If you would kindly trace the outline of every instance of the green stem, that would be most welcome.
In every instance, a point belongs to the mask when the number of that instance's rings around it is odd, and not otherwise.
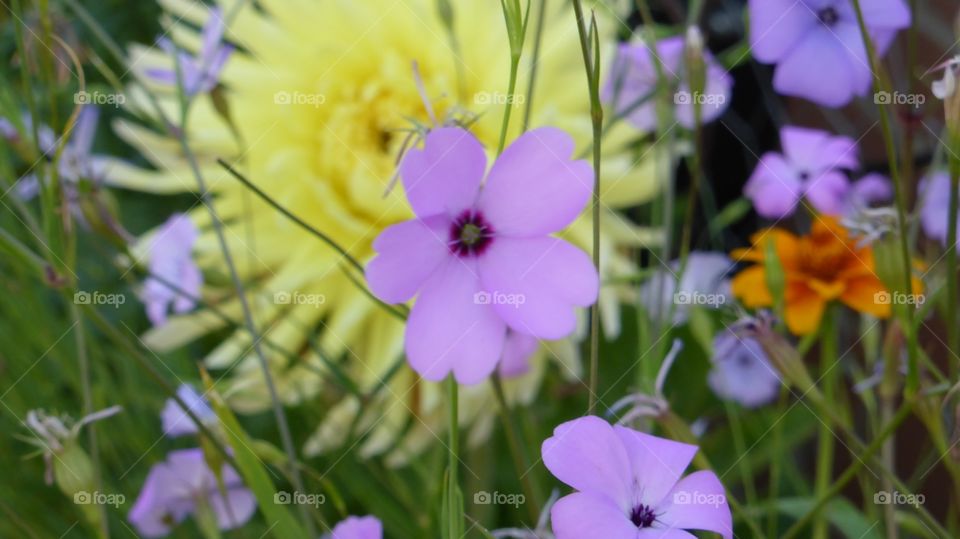
[[[522,131],[526,132],[529,127],[536,82],[536,77],[539,67],[539,60],[546,9],[546,0],[540,0],[537,16],[537,20],[532,53],[532,58],[527,89],[522,127]]]
[[[740,419],[738,411],[734,405],[728,401],[724,401],[726,414],[731,427],[735,450],[737,455],[744,455],[748,454],[748,450],[745,439],[742,423]],[[749,461],[745,457],[738,460],[745,497],[746,505],[753,507],[757,507],[757,496],[755,487],[753,473]]]
[[[956,130],[960,128],[951,128],[949,136],[952,148],[949,152],[950,187],[949,206],[947,224],[947,243],[946,264],[947,272],[946,319],[948,346],[953,358],[960,354],[960,332],[957,325],[958,282],[957,273],[958,268],[957,237],[958,201],[960,197],[960,159],[956,152],[960,150],[960,135],[956,134]],[[951,368],[949,372],[956,373],[956,361],[950,361]]]
[[[530,459],[525,446],[519,440],[519,430],[514,419],[509,410],[500,376],[495,373],[492,377],[492,382],[498,405],[498,411],[504,427],[504,431],[518,475],[526,495],[532,503],[526,503],[532,523],[536,523],[539,517],[540,500],[539,493],[532,483],[529,471],[531,470]]]
[[[600,274],[600,179],[601,145],[603,126],[603,112],[599,94],[599,49],[598,38],[594,19],[591,27],[592,31],[588,34],[582,6],[580,0],[573,0],[578,32],[588,84],[592,125],[592,136],[594,180],[592,203],[592,213],[593,235],[592,258],[595,267]],[[590,326],[590,363],[588,407],[588,414],[594,413],[596,407],[599,370],[599,313],[596,303],[589,308]],[[593,35],[594,41],[592,48],[588,36]],[[594,55],[591,59],[591,49]]]
[[[910,178],[902,178],[898,167],[896,143],[887,107],[880,107],[879,114],[886,152],[890,165],[890,173],[895,193],[895,204],[898,217],[898,234],[904,275],[903,292],[909,294],[912,290],[912,260],[909,247],[906,205],[906,183]],[[905,323],[903,329],[907,338],[908,350],[908,370],[905,393],[909,397],[916,393],[919,386],[919,346],[914,319],[914,308],[904,308]],[[890,92],[889,85],[880,74],[882,67],[874,45],[864,19],[860,0],[852,0],[864,45],[869,57],[873,75],[873,92]]]
[[[503,119],[499,139],[497,154],[498,156],[503,150],[505,145],[508,128],[512,111],[514,107],[514,96],[516,89],[516,85],[520,58],[519,54],[512,54],[510,64],[510,73],[508,89]]]
[[[841,371],[838,354],[838,322],[834,306],[827,306],[827,313],[823,319],[823,328],[820,351],[822,386],[823,395],[827,402],[833,402],[836,391],[838,375]],[[832,423],[829,416],[821,419],[818,437],[818,448],[815,481],[815,493],[817,497],[824,495],[830,486],[833,468],[835,444]],[[826,539],[828,532],[828,522],[824,515],[819,515],[814,524],[812,536],[815,539]]]
[[[459,456],[459,435],[458,384],[451,373],[447,379],[449,413],[448,440],[448,481],[446,489],[447,497],[445,505],[447,510],[445,539],[460,539],[463,528],[463,516],[462,497],[460,493],[458,481]]]

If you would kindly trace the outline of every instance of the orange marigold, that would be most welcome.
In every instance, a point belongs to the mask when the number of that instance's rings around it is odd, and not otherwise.
[[[770,307],[775,302],[767,282],[765,257],[769,240],[773,242],[784,276],[784,297],[785,321],[791,332],[800,336],[817,330],[828,302],[837,300],[857,311],[883,318],[890,317],[891,303],[882,300],[888,290],[876,273],[872,247],[860,245],[834,217],[817,216],[808,235],[799,237],[785,230],[773,228],[758,232],[751,239],[752,247],[732,252],[734,259],[758,263],[736,274],[732,282],[732,293],[746,306],[751,308]]]

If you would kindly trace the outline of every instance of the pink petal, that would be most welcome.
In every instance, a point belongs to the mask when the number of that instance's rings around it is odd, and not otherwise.
[[[698,450],[696,446],[654,436],[617,425],[613,427],[627,452],[633,474],[632,480],[637,486],[640,497],[639,502],[650,507],[656,507],[677,483]]]
[[[427,135],[422,149],[409,149],[400,166],[400,173],[408,201],[416,214],[422,218],[440,214],[455,216],[473,204],[486,168],[486,155],[479,141],[469,132],[460,128],[436,128]]]
[[[725,489],[713,471],[698,471],[682,479],[668,495],[660,506],[656,509],[658,522],[674,528],[712,531],[721,535],[726,539],[733,538],[732,517],[726,498]]]
[[[499,368],[500,375],[506,378],[519,376],[524,374],[529,371],[529,358],[537,349],[539,345],[539,341],[535,338],[524,334],[513,331],[508,331]]]
[[[781,140],[783,151],[792,166],[799,171],[804,171],[812,175],[818,172],[840,168],[854,169],[859,166],[856,143],[853,139],[843,136],[833,136],[829,133],[824,131],[798,127],[788,126],[781,129]]]
[[[484,380],[495,368],[503,350],[506,327],[489,304],[477,300],[479,287],[475,264],[468,260],[450,258],[425,283],[408,319],[405,336],[405,348],[411,367],[425,379],[438,382],[452,372],[459,384],[473,384]]]
[[[697,539],[694,535],[681,529],[671,528],[662,528],[650,527],[652,528],[640,529],[636,539]]]
[[[570,136],[557,128],[540,128],[525,133],[510,145],[495,162],[478,200],[478,207],[498,235],[527,237],[543,235],[558,231],[572,222],[583,210],[591,195],[593,187],[593,171],[586,161],[571,161],[575,143]]]
[[[796,46],[814,25],[819,24],[816,14],[799,2],[792,0],[750,0],[749,4],[751,52],[758,61],[766,63],[775,63]]]
[[[249,489],[242,487],[235,487],[226,489],[226,493],[224,497],[216,487],[211,494],[209,502],[221,530],[228,530],[241,526],[251,518],[257,507],[255,497]]]
[[[803,97],[821,105],[832,107],[839,107],[845,105],[858,93],[861,76],[856,72],[866,70],[869,76],[869,67],[865,64],[860,64],[833,31],[824,27],[815,27],[778,63],[774,76],[774,87],[780,93],[791,96]]]
[[[601,498],[609,498],[613,507],[618,507],[624,516],[631,507],[632,496],[629,458],[620,440],[609,423],[595,416],[586,416],[563,423],[556,427],[553,436],[543,441],[541,455],[545,466],[557,479],[582,492]]]
[[[911,13],[906,3],[902,0],[873,0],[869,2],[862,2],[862,9],[865,22],[869,28],[874,28],[879,27],[883,28],[900,29],[908,27],[911,23]]]
[[[411,299],[421,287],[426,279],[451,255],[448,245],[450,221],[446,216],[439,215],[421,220],[415,219],[393,225],[385,229],[372,244],[378,254],[366,267],[366,278],[373,293],[382,300],[388,303],[400,303]]]
[[[336,525],[331,534],[331,539],[382,539],[383,533],[382,524],[376,517],[370,516],[360,517],[350,516]]]
[[[753,174],[745,186],[744,193],[753,203],[758,214],[766,218],[775,219],[784,217],[793,213],[800,198],[802,186],[794,171],[779,154],[767,153],[759,162]]]
[[[556,539],[637,539],[638,529],[621,509],[609,499],[585,493],[573,493],[558,500],[551,509],[551,523]]]
[[[543,339],[559,339],[571,333],[576,325],[575,306],[588,306],[597,299],[599,283],[597,273],[586,253],[563,240],[551,237],[529,238],[509,238],[497,237],[479,260],[480,279],[484,289],[489,295],[495,311],[513,330]]]
[[[845,209],[848,193],[850,189],[850,184],[846,176],[839,172],[829,172],[811,180],[807,184],[805,195],[811,204],[818,212],[829,215],[841,215]]]

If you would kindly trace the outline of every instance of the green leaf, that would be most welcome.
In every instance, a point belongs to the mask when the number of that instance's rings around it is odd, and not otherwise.
[[[840,498],[835,498],[821,510],[829,523],[845,537],[853,539],[882,539],[879,528],[876,523],[870,521],[846,499]],[[815,503],[814,498],[783,498],[774,503],[779,512],[793,518],[800,518],[812,509]]]
[[[222,398],[213,388],[209,378],[204,374],[204,381],[209,399],[222,425],[228,443],[233,450],[233,457],[246,485],[253,493],[258,503],[258,507],[271,527],[270,531],[273,536],[279,538],[308,538],[306,534],[300,526],[287,506],[277,503],[275,487],[265,466],[252,449],[254,445]]]

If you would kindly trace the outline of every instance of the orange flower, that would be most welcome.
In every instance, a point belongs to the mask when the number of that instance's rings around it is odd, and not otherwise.
[[[753,247],[735,250],[731,255],[736,259],[758,263],[738,273],[732,282],[732,292],[746,306],[751,308],[770,307],[775,302],[766,280],[765,258],[768,242],[772,240],[784,275],[785,321],[791,332],[800,336],[816,331],[828,303],[837,299],[854,310],[887,319],[891,313],[890,301],[881,301],[887,295],[887,289],[875,272],[874,256],[871,247],[859,247],[856,240],[832,217],[818,216],[809,235],[800,237],[781,229],[768,229],[755,234],[751,239]]]

